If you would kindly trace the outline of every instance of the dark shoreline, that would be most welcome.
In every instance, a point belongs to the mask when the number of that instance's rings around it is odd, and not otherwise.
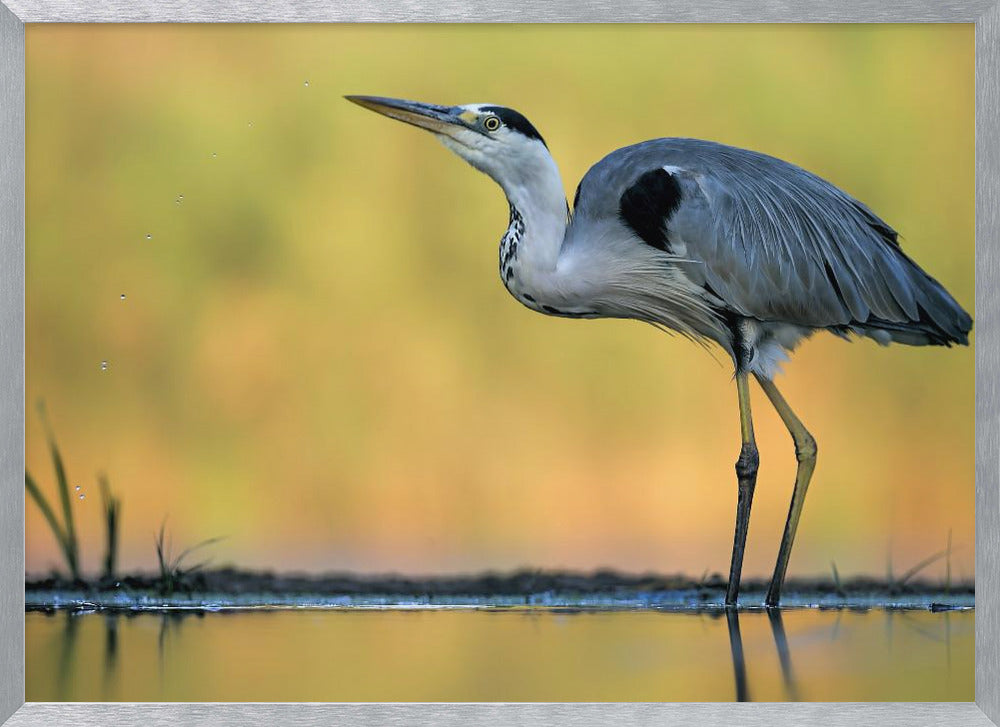
[[[80,582],[56,576],[25,580],[27,610],[76,609],[138,609],[199,608],[320,607],[529,606],[615,608],[672,608],[682,610],[712,610],[722,606],[726,583],[718,573],[699,581],[680,575],[627,574],[605,569],[591,573],[526,570],[426,577],[340,573],[317,575],[221,568],[189,574],[170,592],[165,592],[158,576],[145,574],[125,575],[113,581],[98,579]],[[974,607],[974,582],[953,583],[948,589],[942,583],[915,579],[902,584],[892,584],[882,579],[861,577],[834,583],[830,578],[790,579],[786,582],[783,606],[828,608],[912,608],[939,610]],[[751,579],[743,582],[741,608],[758,608],[768,582]]]

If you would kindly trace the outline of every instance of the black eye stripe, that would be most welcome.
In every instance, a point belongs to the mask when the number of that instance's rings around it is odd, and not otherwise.
[[[520,133],[530,139],[536,139],[544,145],[545,143],[538,131],[525,117],[518,112],[508,108],[500,106],[486,106],[480,108],[480,111],[490,113],[494,115],[509,129]]]

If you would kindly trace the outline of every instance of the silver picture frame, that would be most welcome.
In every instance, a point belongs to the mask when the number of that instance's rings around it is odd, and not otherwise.
[[[438,725],[502,724],[537,725],[677,724],[682,725],[923,725],[971,727],[1000,724],[1000,324],[1000,80],[1000,0],[725,0],[494,0],[488,4],[465,0],[409,0],[399,3],[371,0],[330,3],[309,0],[0,0],[0,364],[0,566],[0,722],[12,726],[69,725]],[[976,701],[968,703],[449,704],[24,703],[24,472],[25,23],[63,22],[505,22],[523,22],[955,22],[975,24],[976,60],[976,627]]]

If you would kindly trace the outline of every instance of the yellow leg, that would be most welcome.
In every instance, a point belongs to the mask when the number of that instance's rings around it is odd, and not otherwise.
[[[725,602],[727,606],[735,606],[738,599],[740,579],[751,508],[759,461],[759,456],[754,437],[749,394],[748,378],[746,373],[737,373],[736,378],[741,426],[742,447],[736,466],[738,485],[737,515],[729,580]]]
[[[765,605],[775,606],[779,605],[781,590],[786,574],[791,551],[808,486],[816,464],[817,447],[815,440],[792,410],[771,380],[756,375],[758,382],[786,426],[794,442],[798,464],[795,483],[791,502],[773,576],[766,596]]]

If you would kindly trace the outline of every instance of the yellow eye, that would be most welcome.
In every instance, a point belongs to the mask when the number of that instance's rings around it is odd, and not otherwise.
[[[485,118],[483,124],[485,129],[492,132],[497,130],[501,125],[499,118],[495,116],[489,116]]]

